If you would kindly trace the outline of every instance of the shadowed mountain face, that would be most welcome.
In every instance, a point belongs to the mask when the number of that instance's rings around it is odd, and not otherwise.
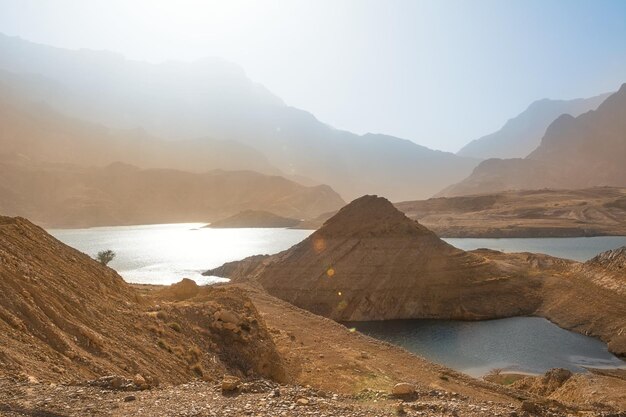
[[[522,158],[526,156],[539,146],[548,126],[563,113],[576,117],[585,112],[596,109],[611,93],[608,93],[585,99],[565,100],[555,100],[545,99],[533,102],[526,110],[514,118],[507,121],[505,125],[498,131],[472,141],[456,153],[460,156],[473,157],[482,159],[497,158]]]
[[[626,83],[620,89],[605,100],[597,109],[578,116],[562,115],[549,126],[540,146],[524,159],[492,159],[482,162],[469,177],[461,182],[443,190],[438,196],[457,196],[517,189],[538,189],[542,188],[571,189],[598,186],[626,186],[626,107]]]
[[[86,168],[74,165],[36,163],[9,157],[0,159],[0,212],[10,215],[27,216],[37,223],[50,227],[77,227],[180,222],[208,222],[250,209],[268,210],[286,217],[307,218],[343,206],[343,200],[328,186],[306,187],[278,176],[269,176],[249,171],[228,171],[214,170],[202,174],[162,169],[143,170],[133,166],[118,163],[102,168]]]
[[[261,86],[250,81],[239,67],[217,60],[203,60],[192,64],[169,62],[157,65],[131,61],[111,53],[85,50],[71,51],[35,44],[16,38],[0,35],[0,69],[16,74],[23,79],[17,83],[14,75],[1,75],[13,79],[12,84],[23,96],[35,101],[44,101],[63,113],[118,128],[142,128],[151,134],[170,139],[206,137],[233,140],[256,149],[268,158],[270,164],[289,176],[309,178],[315,182],[329,184],[347,199],[367,193],[383,193],[396,201],[428,197],[442,188],[467,176],[476,165],[477,160],[428,149],[409,141],[389,136],[368,134],[363,136],[335,129],[319,121],[312,114],[288,106]]]

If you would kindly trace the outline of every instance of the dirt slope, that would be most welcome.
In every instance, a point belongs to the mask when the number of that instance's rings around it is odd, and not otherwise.
[[[79,381],[112,374],[133,378],[138,372],[150,381],[178,383],[199,377],[216,378],[226,372],[246,373],[281,379],[280,363],[264,324],[244,294],[236,289],[214,291],[200,304],[171,307],[171,311],[164,311],[141,297],[112,270],[99,264],[83,254],[61,243],[25,219],[0,217],[0,344],[0,375],[59,382]],[[234,310],[239,311],[239,320],[234,328],[224,328],[222,319]],[[269,356],[273,366],[263,365]],[[256,354],[249,354],[251,348]]]

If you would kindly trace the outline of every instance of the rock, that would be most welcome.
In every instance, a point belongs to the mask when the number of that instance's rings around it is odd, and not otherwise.
[[[542,411],[540,406],[536,403],[532,401],[526,400],[528,401],[523,401],[521,405],[521,410],[534,415],[539,415]]]
[[[223,392],[231,392],[237,390],[241,384],[241,380],[234,376],[230,376],[228,375],[223,378],[221,385],[221,388]]]
[[[230,323],[235,325],[238,326],[240,325],[242,321],[238,314],[232,311],[221,309],[214,313],[214,319],[222,321],[226,323]]]
[[[119,376],[113,376],[109,382],[110,387],[113,389],[121,389],[124,384],[124,378],[123,378]]]
[[[553,368],[548,370],[544,376],[544,382],[546,383],[550,382],[554,382],[561,385],[570,378],[573,376],[572,372],[566,369],[560,368]]]
[[[309,400],[305,398],[299,398],[296,402],[297,404],[301,406],[305,406],[309,404]]]
[[[394,386],[392,390],[392,394],[398,396],[410,395],[414,393],[415,393],[415,387],[413,384],[407,383],[399,383],[395,385]]]
[[[129,402],[134,401],[136,400],[136,396],[132,395],[127,395],[129,396],[124,397],[124,402]]]
[[[145,378],[140,374],[136,374],[133,380],[133,382],[139,389],[144,390],[149,388]]]

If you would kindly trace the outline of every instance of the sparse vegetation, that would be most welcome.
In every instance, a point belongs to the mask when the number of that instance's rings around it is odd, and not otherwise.
[[[170,322],[168,325],[171,329],[179,333],[182,332],[182,329],[179,323],[175,322]]]
[[[162,349],[167,351],[168,352],[172,353],[172,349],[163,339],[159,339],[157,342],[157,345]]]
[[[108,249],[110,250],[105,250],[98,252],[95,258],[95,259],[103,265],[107,265],[116,257],[116,253],[112,250]]]
[[[190,369],[199,377],[203,377],[204,373],[202,366],[198,363],[195,364],[190,367]]]

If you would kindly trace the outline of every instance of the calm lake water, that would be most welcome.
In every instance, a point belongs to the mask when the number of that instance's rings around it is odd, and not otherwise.
[[[299,242],[311,234],[312,230],[270,229],[220,229],[202,228],[203,223],[170,224],[89,228],[83,229],[50,229],[50,233],[65,243],[92,256],[101,250],[112,249],[118,254],[110,266],[118,271],[127,282],[138,283],[168,284],[180,281],[184,277],[193,279],[202,284],[218,282],[218,278],[200,276],[202,272],[227,262],[258,254],[273,254],[286,249]],[[452,238],[444,240],[461,249],[469,250],[483,247],[510,252],[531,251],[584,261],[604,251],[626,245],[626,237],[594,237],[590,238],[548,238],[494,239]]]
[[[496,367],[534,373],[542,372],[553,367],[561,367],[580,372],[582,366],[609,367],[624,366],[623,362],[613,356],[601,341],[561,329],[541,318],[513,318],[509,319],[477,322],[418,320],[359,323],[350,324],[362,332],[404,347],[431,360],[478,377]],[[180,281],[184,277],[194,279],[200,284],[220,282],[222,278],[201,276],[202,272],[227,262],[258,254],[273,254],[288,248],[306,238],[313,231],[281,229],[218,229],[202,228],[203,224],[177,224],[49,230],[50,233],[65,243],[92,256],[102,249],[113,249],[118,255],[110,265],[127,281],[134,283],[169,284]],[[626,245],[626,237],[597,237],[593,238],[497,239],[444,239],[455,246],[468,250],[483,247],[510,252],[529,251],[584,261],[603,251]]]
[[[584,371],[584,367],[625,367],[626,363],[611,354],[604,343],[599,340],[562,329],[543,318],[525,317],[503,319],[475,322],[469,322],[442,320],[396,320],[381,322],[357,322],[344,324],[373,337],[401,346],[432,361],[440,363],[473,376],[482,376],[492,369],[501,368],[506,370],[533,373],[542,373],[556,366],[578,372]]]
[[[275,229],[220,229],[202,228],[203,223],[189,223],[185,224],[170,224],[89,228],[85,229],[53,229],[47,231],[63,242],[91,256],[101,250],[112,249],[118,255],[109,265],[119,273],[127,282],[149,284],[169,284],[177,282],[184,278],[190,278],[201,284],[213,283],[226,280],[215,277],[204,277],[200,273],[230,261],[238,260],[255,254],[273,254],[288,248],[306,238],[313,231],[305,230]]]
[[[585,261],[593,257],[599,253],[626,245],[626,236],[603,236],[598,237],[558,238],[501,238],[497,239],[489,238],[450,238],[442,239],[452,245],[465,250],[471,250],[481,248],[486,248],[508,252],[531,252],[542,253],[558,257],[571,259],[581,261]]]

